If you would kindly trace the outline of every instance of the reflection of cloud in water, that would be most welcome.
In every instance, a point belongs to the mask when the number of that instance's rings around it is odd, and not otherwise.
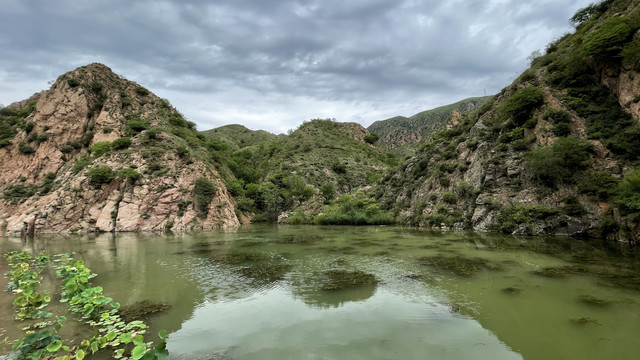
[[[277,287],[242,299],[215,303],[209,302],[196,309],[192,318],[183,323],[182,329],[170,335],[168,345],[170,353],[181,358],[211,358],[202,355],[226,353],[232,359],[278,359],[289,358],[358,359],[387,358],[422,359],[429,354],[438,355],[448,354],[447,358],[519,359],[520,358],[475,321],[468,318],[456,318],[449,313],[449,308],[434,301],[423,302],[410,299],[381,288],[364,301],[345,303],[341,306],[324,308],[311,306],[293,296],[284,288]]]

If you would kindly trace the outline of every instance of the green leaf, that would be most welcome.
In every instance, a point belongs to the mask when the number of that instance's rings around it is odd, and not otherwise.
[[[131,358],[134,360],[137,360],[143,357],[147,349],[144,344],[140,344],[142,345],[138,345],[132,350],[131,354]]]
[[[82,360],[85,356],[85,352],[81,349],[79,349],[76,353],[76,357],[75,355],[76,360]]]
[[[48,345],[46,346],[46,350],[50,353],[54,353],[58,351],[62,346],[62,342],[59,340],[55,340]]]
[[[112,331],[113,332],[111,332],[106,335],[106,339],[109,341],[111,341],[115,339],[117,335],[117,333]]]
[[[158,334],[159,338],[163,340],[167,337],[167,331],[164,329],[163,329],[158,332]]]

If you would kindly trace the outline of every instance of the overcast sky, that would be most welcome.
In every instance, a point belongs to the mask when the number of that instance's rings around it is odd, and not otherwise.
[[[420,111],[447,104],[469,97],[496,93],[527,68],[529,54],[571,30],[567,19],[594,0],[308,0],[139,0],[0,0],[0,104],[8,105],[49,87],[47,82],[74,68],[94,62],[104,63],[116,73],[145,86],[159,96],[166,98],[202,130],[233,123],[277,133],[284,132],[312,118],[335,118],[339,121],[355,121],[367,126],[374,121],[398,115],[410,116]]]

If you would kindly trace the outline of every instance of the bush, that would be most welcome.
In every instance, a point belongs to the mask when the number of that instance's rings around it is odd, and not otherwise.
[[[87,176],[89,180],[89,184],[95,188],[100,188],[103,184],[107,184],[111,182],[115,178],[115,174],[113,170],[107,165],[102,165],[97,167],[92,168],[87,172]]]
[[[516,124],[520,125],[530,118],[530,115],[533,110],[543,104],[543,97],[541,88],[537,87],[528,87],[515,93],[501,104],[499,108],[500,111],[508,116],[512,117]]]
[[[92,158],[87,154],[83,154],[83,155],[77,157],[73,164],[72,169],[73,173],[76,174],[80,172],[81,171],[92,162]]]
[[[375,134],[370,134],[364,137],[364,141],[370,144],[374,144],[379,140],[379,136]]]
[[[74,149],[71,145],[67,144],[63,144],[59,149],[62,153],[69,153],[73,151]]]
[[[640,213],[640,167],[626,173],[622,181],[617,185],[617,194],[615,198],[616,203],[619,205],[625,214],[636,213]]]
[[[136,93],[141,96],[145,96],[149,94],[150,92],[150,91],[143,87],[138,85],[135,89]]]
[[[442,201],[449,204],[455,204],[457,201],[457,196],[450,192],[444,192],[442,196]]]
[[[128,137],[122,137],[113,141],[111,144],[112,149],[117,150],[125,149],[131,146],[132,142],[130,138]]]
[[[577,185],[580,192],[586,194],[593,196],[602,201],[606,201],[612,196],[617,185],[617,180],[607,172],[603,171],[586,171],[576,176]]]
[[[90,88],[93,92],[98,93],[100,93],[104,87],[102,83],[98,81],[93,81],[90,86]]]
[[[506,133],[504,133],[500,136],[498,140],[502,143],[510,143],[514,141],[519,140],[524,138],[524,128],[520,127],[516,127],[516,128]]]
[[[604,61],[611,61],[619,58],[622,50],[625,45],[633,35],[634,29],[628,24],[628,20],[624,17],[612,17],[603,22],[597,29],[585,35],[582,45],[582,50],[588,55],[590,55],[599,60]]]
[[[208,214],[210,204],[213,199],[213,197],[217,191],[217,186],[213,182],[208,179],[204,177],[199,177],[194,182],[194,188],[196,208],[201,218],[206,218]]]
[[[111,150],[112,146],[112,143],[108,141],[103,141],[105,142],[98,142],[89,148],[89,150],[93,155],[93,156],[97,158],[107,153]]]
[[[550,146],[534,150],[528,155],[528,164],[534,178],[549,186],[554,185],[558,182],[572,182],[576,172],[585,168],[590,163],[590,155],[593,151],[593,147],[588,141],[572,136],[559,139]]]
[[[136,116],[127,120],[125,127],[125,133],[130,136],[133,136],[143,131],[148,129],[150,125],[149,124],[148,120]]]
[[[68,78],[67,81],[68,85],[73,88],[79,86],[81,84],[80,81],[77,80],[72,78]]]
[[[555,135],[559,137],[564,137],[570,135],[571,131],[571,128],[569,124],[565,123],[559,123],[561,124],[556,124],[552,129],[552,133]]]
[[[18,145],[18,151],[23,154],[27,155],[35,153],[35,149],[25,142],[20,142]]]
[[[346,165],[342,163],[338,162],[334,162],[331,166],[331,169],[337,174],[344,174],[347,172]]]
[[[495,218],[495,226],[498,231],[505,233],[513,233],[522,224],[530,225],[535,220],[548,218],[559,213],[558,209],[553,209],[538,205],[526,206],[514,205],[504,208]]]
[[[131,168],[124,168],[118,171],[118,176],[125,179],[129,180],[132,183],[134,183],[142,177],[142,174]]]
[[[584,208],[576,197],[572,196],[569,197],[568,197],[564,200],[565,204],[565,206],[564,210],[567,215],[572,216],[581,216],[585,214],[586,212]]]
[[[359,194],[354,197],[350,195],[344,195],[335,201],[334,205],[325,206],[324,212],[315,218],[316,223],[322,225],[387,225],[394,224],[395,220],[392,214],[380,210],[376,201],[372,198],[368,198]]]
[[[322,185],[320,189],[320,192],[321,196],[325,198],[325,201],[333,200],[335,196],[335,189],[333,183],[327,183],[323,185]]]
[[[17,185],[13,185],[7,186],[3,192],[3,199],[9,202],[14,203],[20,203],[36,194],[38,188],[34,185],[24,185],[21,184]]]

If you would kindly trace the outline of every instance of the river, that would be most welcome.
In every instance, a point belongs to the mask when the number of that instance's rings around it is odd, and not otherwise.
[[[165,328],[169,333],[167,345],[171,359],[591,359],[636,359],[640,353],[640,262],[634,250],[565,238],[526,238],[469,232],[445,232],[396,227],[335,227],[254,225],[231,230],[172,234],[107,234],[76,236],[41,236],[33,239],[1,238],[0,253],[16,250],[47,251],[52,254],[69,252],[99,275],[91,281],[104,288],[104,294],[127,306],[144,300],[169,305],[169,309],[146,316],[152,335]],[[12,295],[5,291],[0,300],[0,337],[12,341],[24,335],[21,323],[13,319]],[[54,295],[49,311],[62,314],[65,305],[56,304],[60,294],[54,272],[43,273],[44,285]],[[65,330],[69,337],[83,337],[84,327],[69,322]],[[1,345],[0,353],[10,352],[10,345]],[[0,268],[4,273],[8,266],[3,258]],[[0,280],[4,289],[8,279]]]

